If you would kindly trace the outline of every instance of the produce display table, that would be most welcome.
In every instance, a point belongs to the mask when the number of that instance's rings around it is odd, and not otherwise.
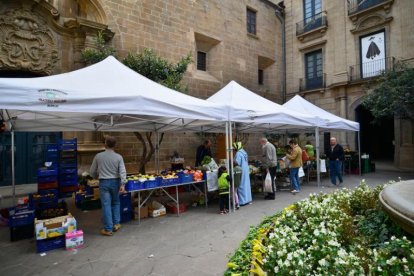
[[[163,191],[171,200],[173,200],[176,205],[177,211],[177,216],[181,215],[180,214],[179,209],[179,204],[178,187],[180,186],[191,185],[201,193],[203,193],[205,198],[205,206],[207,209],[207,183],[204,179],[203,181],[196,181],[184,183],[180,183],[161,186],[157,186],[157,187],[134,190],[128,191],[132,193],[137,192],[138,192],[138,223],[140,224],[141,209],[148,200],[152,195],[155,190],[159,189]],[[172,188],[170,187],[175,187],[175,198],[169,194],[166,188]],[[142,191],[150,191],[150,192],[141,203],[141,198],[140,196]],[[195,184],[201,184],[199,183],[204,184],[204,192]]]

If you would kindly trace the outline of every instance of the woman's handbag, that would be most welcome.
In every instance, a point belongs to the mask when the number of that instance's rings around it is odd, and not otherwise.
[[[271,193],[273,192],[272,185],[272,181],[271,176],[269,172],[267,172],[266,179],[265,177],[263,192]]]

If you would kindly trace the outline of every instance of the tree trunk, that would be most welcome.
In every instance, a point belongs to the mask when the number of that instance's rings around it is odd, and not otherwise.
[[[134,134],[139,141],[141,142],[143,149],[138,165],[138,169],[139,173],[144,174],[146,174],[146,171],[145,166],[151,159],[156,149],[151,139],[152,137],[153,132],[146,132],[145,135],[145,140],[143,136],[140,132],[134,132]],[[164,135],[164,133],[161,133],[161,135],[158,144],[161,145]],[[148,142],[148,147],[147,145]]]

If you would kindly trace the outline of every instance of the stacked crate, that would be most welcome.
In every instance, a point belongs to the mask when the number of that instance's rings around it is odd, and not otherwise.
[[[119,195],[120,199],[120,215],[121,223],[123,223],[127,222],[132,219],[133,215],[132,203],[131,198],[131,193],[127,192],[126,193],[122,193]]]
[[[59,154],[59,167],[58,172],[59,196],[60,198],[67,197],[71,197],[73,193],[78,190],[77,162],[77,138],[65,140],[59,140],[58,144]]]
[[[10,239],[12,241],[19,241],[17,240],[32,238],[34,233],[34,211],[29,209],[27,206],[17,206],[17,207],[9,209],[9,217]]]

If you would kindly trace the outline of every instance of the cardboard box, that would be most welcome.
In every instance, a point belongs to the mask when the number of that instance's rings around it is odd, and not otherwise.
[[[93,191],[93,199],[100,199],[100,192],[99,188],[94,188]]]
[[[148,216],[148,206],[146,205],[140,208],[140,217],[141,219],[149,217]],[[134,210],[134,219],[137,220],[138,220],[138,207],[135,207]]]
[[[177,207],[176,203],[172,202],[170,202],[166,204],[166,206],[168,213],[178,214],[177,213]],[[179,212],[182,213],[188,210],[186,204],[181,202],[180,204],[179,202]]]
[[[40,240],[60,236],[64,235],[71,232],[75,231],[77,226],[75,218],[70,214],[68,215],[45,220],[35,220],[35,228],[36,240]]]
[[[160,203],[156,201],[153,201],[148,207],[148,212],[150,217],[157,217],[161,216],[166,215],[166,208]]]
[[[83,235],[83,231],[82,230],[78,230],[73,232],[65,234],[65,240],[66,250],[70,250],[78,248],[83,247],[84,243]]]

